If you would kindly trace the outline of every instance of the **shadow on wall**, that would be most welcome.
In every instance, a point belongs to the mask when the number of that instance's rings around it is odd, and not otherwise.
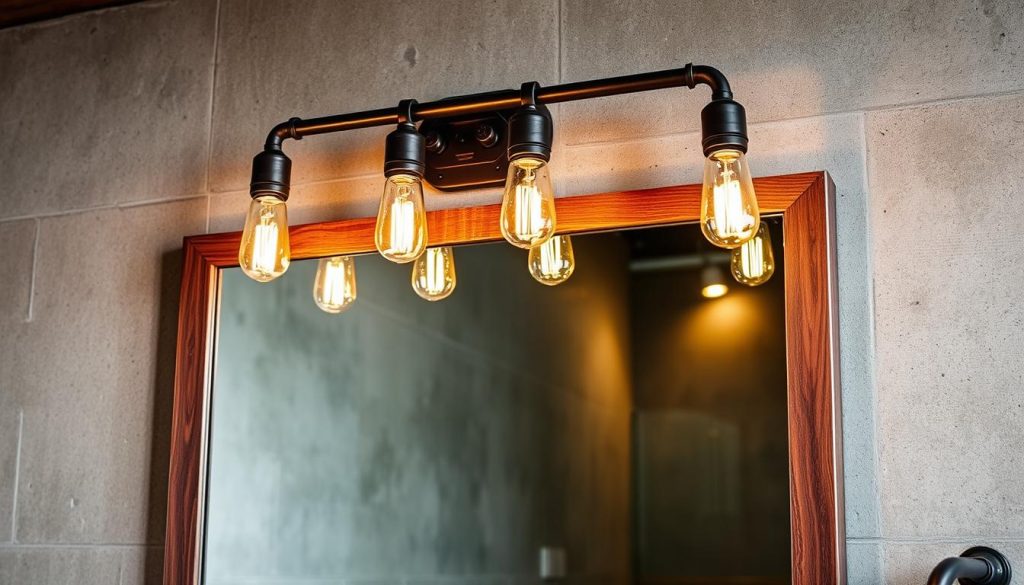
[[[147,547],[144,564],[145,585],[161,585],[163,580],[163,547],[166,525],[168,480],[173,404],[180,282],[183,258],[181,249],[163,253],[161,260],[161,297],[158,302],[159,310],[157,334],[157,358],[153,386],[154,390],[149,478],[147,524]]]

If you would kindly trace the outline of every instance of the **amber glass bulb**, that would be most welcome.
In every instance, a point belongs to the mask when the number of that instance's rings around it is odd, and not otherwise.
[[[510,243],[518,247],[527,249],[532,248],[548,240],[555,231],[555,202],[546,161],[538,158],[526,157],[516,159],[510,162],[501,211],[500,227],[504,238]]]
[[[453,250],[449,245],[445,247],[428,248],[414,263],[411,278],[411,283],[414,290],[421,298],[430,301],[437,301],[448,297],[454,290],[457,282]]]
[[[423,253],[427,240],[426,214],[421,179],[413,175],[399,174],[387,178],[376,222],[375,241],[378,251],[388,260],[398,263],[407,263],[413,261]]]
[[[543,244],[530,249],[528,260],[529,270],[534,279],[543,284],[553,286],[566,281],[573,274],[575,266],[573,249],[570,236],[565,235],[552,237]]]
[[[703,189],[701,203],[701,229],[707,239],[714,245],[729,249],[736,248],[752,237],[756,233],[759,223],[759,211],[748,166],[744,154],[735,150],[720,150],[709,155],[705,162]]]
[[[775,268],[771,241],[768,227],[766,222],[762,222],[755,236],[731,252],[731,272],[736,281],[749,286],[758,286],[768,281],[773,274]]]
[[[285,202],[273,196],[267,195],[252,199],[244,226],[238,259],[241,268],[246,275],[259,282],[267,282],[281,276],[288,268],[290,261],[290,250],[287,220],[287,210]]]
[[[337,314],[346,310],[355,302],[357,295],[357,289],[354,258],[347,256],[336,256],[319,260],[313,288],[313,294],[315,302],[320,309],[328,313]]]

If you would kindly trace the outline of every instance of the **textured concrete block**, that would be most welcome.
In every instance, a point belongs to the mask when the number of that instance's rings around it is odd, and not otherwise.
[[[151,547],[119,547],[90,546],[86,547],[41,547],[6,549],[0,548],[0,585],[65,585],[69,583],[125,585],[157,585],[161,582],[162,568],[161,564],[162,556],[160,549]]]
[[[756,175],[771,175],[828,169],[837,185],[837,224],[841,359],[844,417],[844,444],[848,533],[852,536],[877,536],[877,491],[875,482],[870,283],[867,259],[867,234],[863,128],[861,115],[844,115],[750,125],[750,163]],[[562,196],[701,182],[703,161],[699,132],[616,143],[565,147],[555,153],[552,160],[555,188]]]
[[[0,281],[0,542],[10,541],[17,469],[17,457],[20,433],[20,411],[15,403],[6,373],[10,367],[10,360],[7,349],[18,342],[18,335],[29,315],[29,310],[37,221],[30,220],[4,223],[0,223],[0,250],[4,250],[5,265],[4,276]]]
[[[206,199],[200,198],[171,203],[101,211],[42,219],[35,282],[35,316],[20,330],[18,343],[4,350],[10,360],[7,389],[24,415],[18,498],[17,541],[23,543],[141,543],[162,541],[166,486],[166,472],[181,257],[181,236],[202,231],[205,221]]]
[[[1019,541],[1003,541],[979,538],[975,539],[959,539],[942,542],[881,542],[883,563],[883,578],[875,583],[890,585],[918,585],[926,582],[930,573],[939,562],[945,558],[958,556],[970,547],[981,545],[988,546],[1006,555],[1016,575],[1017,568],[1024,564],[1024,544]]]
[[[36,220],[27,220],[14,222],[0,223],[0,249],[4,250],[4,276],[0,283],[0,323],[11,321],[23,321],[29,319],[29,311],[33,263],[37,226]]]
[[[897,537],[1020,536],[1024,517],[1024,467],[1019,446],[1024,443],[1024,411],[1020,391],[1024,375],[1024,318],[1019,308],[1024,265],[1016,260],[1022,249],[1018,225],[1024,209],[1019,187],[1024,184],[1024,168],[1012,162],[1024,158],[1024,97],[1013,96],[873,113],[867,119],[876,318],[880,480],[883,535]]]
[[[205,190],[216,3],[200,0],[178,0],[144,4],[0,31],[0,69],[4,82],[0,87],[0,108],[5,122],[0,137],[0,168],[18,170],[6,175],[0,218],[194,194]]]
[[[875,541],[848,541],[846,550],[848,585],[878,585],[885,582],[882,579],[881,544]]]
[[[1024,88],[1024,7],[1016,0],[914,2],[879,0],[822,3],[811,0],[795,0],[785,3],[750,0],[726,3],[705,0],[683,4],[653,0],[636,2],[565,0],[563,8],[562,69],[565,82],[681,66],[690,61],[719,67],[729,78],[737,99],[746,106],[751,121],[774,120]],[[686,88],[564,105],[565,140],[570,143],[601,141],[699,129],[698,112],[710,95],[706,88],[697,89],[699,96],[689,95]]]
[[[482,2],[459,0],[436,4],[424,11],[400,0],[340,4],[329,0],[312,0],[296,4],[260,3],[226,0],[221,7],[221,27],[213,133],[212,186],[217,191],[242,190],[249,182],[250,163],[272,126],[293,116],[308,117],[393,106],[402,98],[425,100],[512,87],[532,79],[549,84],[558,80],[558,4],[543,0]],[[390,129],[379,128],[351,131],[335,136],[312,137],[286,147],[294,159],[293,176],[294,183],[380,173],[383,165],[383,137]],[[302,31],[302,34],[281,34],[281,30]]]

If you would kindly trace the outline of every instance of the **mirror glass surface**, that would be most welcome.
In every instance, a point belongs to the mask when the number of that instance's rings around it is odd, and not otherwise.
[[[208,585],[274,584],[520,584],[535,583],[788,584],[790,557],[782,227],[780,218],[766,218],[774,245],[775,276],[756,288],[737,283],[730,274],[730,254],[706,243],[695,224],[572,236],[576,272],[558,287],[539,284],[527,271],[527,253],[502,242],[454,247],[457,287],[445,301],[426,302],[410,286],[412,264],[396,265],[373,253],[354,258],[359,296],[348,310],[334,316],[319,309],[312,296],[318,260],[294,262],[284,276],[266,285],[251,281],[236,268],[222,271],[209,424],[201,580]],[[701,296],[709,273],[719,271],[729,291],[717,299]]]

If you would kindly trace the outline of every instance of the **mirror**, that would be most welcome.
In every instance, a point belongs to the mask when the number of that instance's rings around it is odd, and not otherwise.
[[[312,300],[317,259],[293,262],[285,276],[268,284],[253,283],[237,267],[221,270],[207,433],[206,488],[201,540],[201,582],[210,585],[320,583],[491,583],[790,584],[791,553],[783,221],[766,216],[774,247],[775,273],[764,285],[744,286],[730,276],[730,254],[707,244],[695,223],[573,235],[576,271],[559,286],[543,286],[528,274],[526,253],[502,242],[454,246],[457,286],[450,298],[426,303],[410,287],[411,264],[395,265],[372,253],[355,257],[358,298],[338,316],[322,312]],[[701,295],[708,284],[724,284],[729,290],[717,299]]]

